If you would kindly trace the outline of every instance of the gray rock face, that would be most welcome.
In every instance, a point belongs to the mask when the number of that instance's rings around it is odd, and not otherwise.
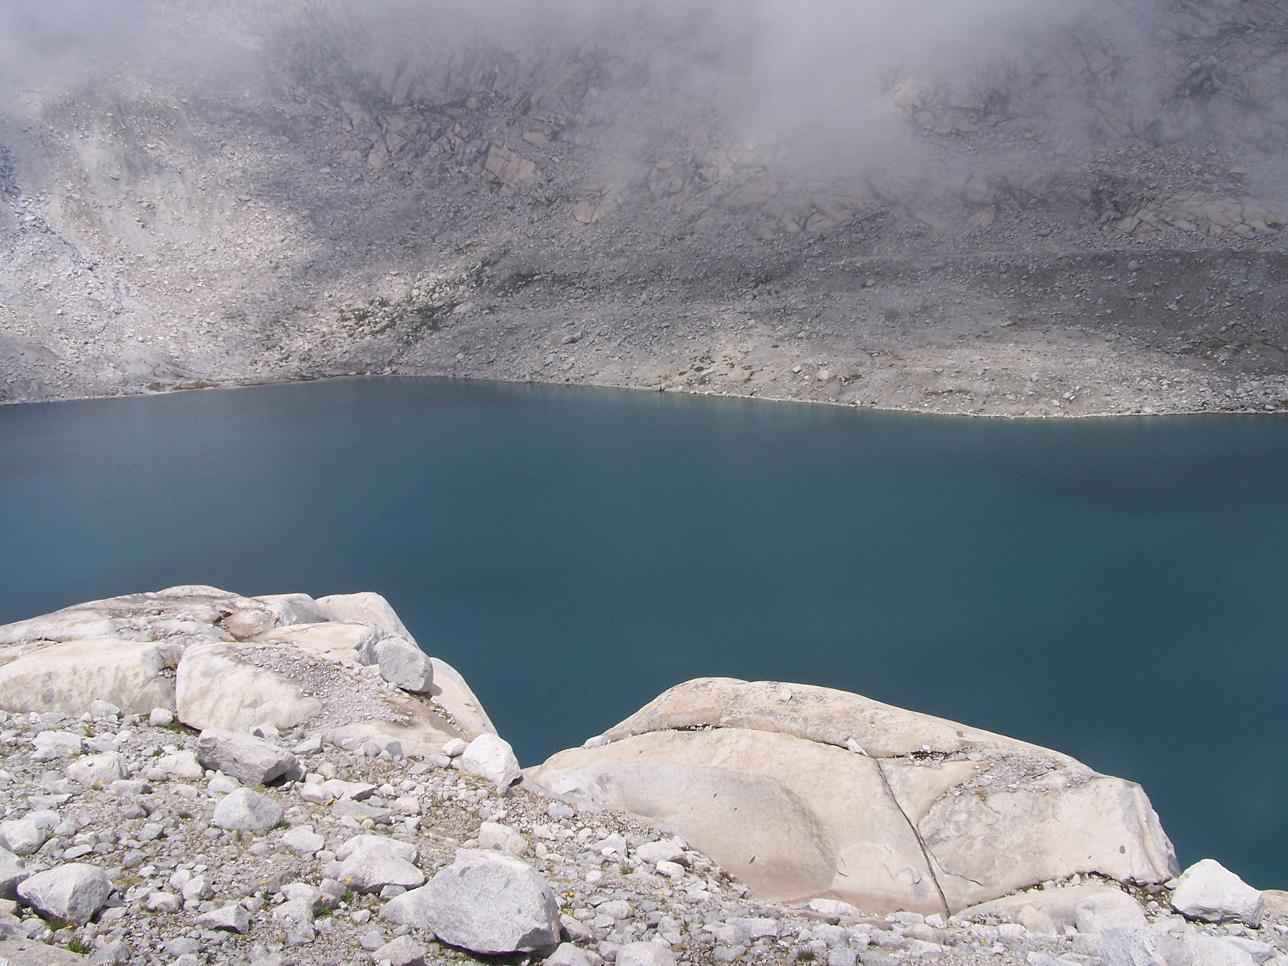
[[[237,789],[223,798],[215,807],[213,817],[214,824],[221,828],[233,830],[261,831],[274,827],[283,819],[284,809],[272,798],[247,789]]]
[[[1211,922],[1237,921],[1253,927],[1260,926],[1264,912],[1264,897],[1260,891],[1250,886],[1215,860],[1205,859],[1189,867],[1178,880],[1172,899],[1173,908],[1187,918]]]
[[[771,900],[802,901],[821,896],[841,900],[870,912],[906,911],[947,914],[1053,879],[1094,871],[1125,882],[1162,883],[1177,871],[1172,848],[1139,786],[1100,774],[1057,752],[827,688],[702,678],[673,688],[606,734],[606,743],[562,752],[532,772],[532,781],[582,807],[613,807],[675,825],[688,841]]]
[[[373,953],[373,959],[379,963],[387,963],[391,966],[422,966],[425,962],[425,948],[408,936],[401,936],[377,948]]]
[[[197,759],[204,768],[222,772],[249,786],[267,784],[299,769],[299,761],[290,752],[268,741],[247,734],[207,728],[201,734],[197,748]]]
[[[383,638],[355,650],[354,655],[360,663],[377,665],[383,679],[404,690],[414,693],[424,693],[430,691],[433,683],[433,666],[429,657],[407,638],[399,636]]]
[[[383,918],[432,931],[442,942],[483,955],[541,952],[555,948],[559,944],[560,924],[558,904],[549,883],[527,864],[511,856],[490,851],[461,850],[454,863],[438,873],[427,885],[391,900],[382,912]]]
[[[80,863],[69,863],[31,876],[18,885],[17,892],[21,900],[47,918],[78,925],[88,922],[103,906],[112,892],[112,884],[106,872],[97,866]]]
[[[952,918],[956,920],[995,918],[1022,925],[1029,931],[1063,936],[1070,928],[1084,934],[1102,933],[1112,929],[1144,928],[1146,924],[1145,910],[1136,899],[1115,886],[1097,883],[1086,883],[1075,886],[1065,886],[1021,893],[967,908]]]

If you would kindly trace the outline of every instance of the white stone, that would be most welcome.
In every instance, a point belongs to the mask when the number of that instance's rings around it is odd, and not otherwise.
[[[165,727],[174,723],[174,714],[170,709],[162,707],[155,707],[149,713],[148,721],[150,725],[154,727]]]
[[[480,849],[493,849],[508,852],[516,856],[521,856],[525,854],[528,847],[526,839],[514,829],[506,825],[494,822],[483,822],[476,837]]]
[[[591,960],[585,952],[572,943],[564,942],[559,945],[552,954],[543,961],[544,966],[591,966]]]
[[[98,784],[103,785],[126,777],[127,773],[122,756],[115,752],[105,752],[98,754],[86,755],[72,762],[66,769],[67,777],[76,783],[87,786]]]
[[[106,872],[97,866],[80,863],[69,863],[31,876],[18,885],[17,892],[21,900],[43,916],[76,925],[88,922],[103,906],[111,894],[113,886]]]
[[[226,796],[215,807],[213,817],[214,824],[222,828],[232,830],[261,831],[274,827],[283,819],[283,807],[270,797],[245,789],[237,789]]]
[[[343,859],[335,877],[355,891],[363,893],[377,892],[390,885],[411,889],[421,885],[426,880],[423,874],[412,862],[417,852],[413,846],[386,837],[371,835],[361,835],[348,840],[337,853]]]
[[[456,758],[461,756],[465,751],[467,747],[467,742],[459,738],[455,738],[450,740],[443,745],[441,750],[443,755],[449,758]]]
[[[518,780],[522,774],[510,744],[494,734],[482,734],[472,740],[457,761],[462,771],[490,781],[500,789],[508,787]]]
[[[400,936],[377,948],[371,956],[375,962],[392,966],[422,966],[425,962],[425,948],[408,936]]]
[[[557,900],[548,882],[527,864],[508,854],[482,850],[461,850],[454,863],[438,873],[428,884],[389,901],[380,913],[384,919],[433,932],[444,943],[485,955],[506,955],[517,952],[542,952],[554,949],[559,944],[560,922]]]
[[[1001,919],[1007,922],[1021,924],[1031,931],[1061,935],[1071,928],[1083,933],[1102,933],[1110,929],[1144,928],[1146,924],[1144,909],[1136,899],[1114,886],[1092,882],[1020,893],[967,908],[954,916],[954,920],[983,919]]]
[[[1186,918],[1211,922],[1239,921],[1254,928],[1260,926],[1264,912],[1264,899],[1260,891],[1250,886],[1215,860],[1206,859],[1192,865],[1179,877],[1172,898],[1172,907]]]
[[[39,732],[32,741],[35,750],[32,756],[35,761],[48,761],[80,755],[84,750],[84,740],[82,736],[69,732],[48,730]]]
[[[263,785],[301,769],[297,758],[288,751],[270,742],[248,734],[231,732],[219,729],[206,729],[200,735],[197,746],[196,758],[205,768],[222,772],[247,785]]]
[[[0,841],[11,852],[20,856],[30,855],[36,852],[48,838],[48,830],[29,818],[0,821]]]
[[[182,750],[172,754],[164,755],[154,760],[151,764],[150,770],[164,777],[185,780],[196,780],[202,778],[204,774],[204,770],[194,753],[188,750]]]
[[[617,966],[673,966],[676,961],[675,957],[670,948],[660,943],[648,942],[632,942],[624,945],[618,950],[616,960]]]
[[[0,668],[0,708],[12,711],[61,712],[75,715],[86,711],[94,700],[106,701],[128,713],[148,713],[153,707],[173,705],[174,685],[170,675],[183,645],[125,640],[110,636],[98,636],[35,647]]]
[[[300,825],[294,827],[285,833],[281,839],[282,844],[294,853],[310,858],[325,846],[325,839],[314,831],[312,825]]]
[[[120,716],[121,710],[118,706],[108,701],[97,699],[92,701],[89,707],[89,713],[96,718],[116,718]]]
[[[237,903],[227,903],[198,916],[197,925],[202,928],[243,934],[249,929],[250,921],[248,911]]]

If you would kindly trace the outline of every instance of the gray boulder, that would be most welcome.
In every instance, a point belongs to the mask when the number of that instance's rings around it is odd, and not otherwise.
[[[205,768],[222,772],[247,785],[263,785],[298,771],[300,766],[297,758],[287,750],[267,741],[248,734],[215,729],[206,729],[201,733],[197,746],[197,760]]]
[[[404,690],[415,693],[426,693],[432,689],[434,668],[431,660],[409,639],[400,636],[383,638],[367,646],[356,648],[353,655],[361,663],[377,666],[383,679]]]
[[[660,943],[648,942],[633,942],[623,945],[618,951],[616,962],[619,966],[674,966],[676,959],[670,948]]]
[[[422,885],[425,880],[424,874],[413,864],[417,851],[413,846],[385,837],[373,835],[359,835],[344,843],[337,856],[343,860],[336,878],[355,891],[364,893],[377,892],[389,885],[410,889]]]
[[[273,827],[283,820],[284,811],[281,805],[271,798],[247,789],[237,789],[225,796],[214,808],[213,821],[217,827],[231,830],[262,831]]]
[[[543,952],[554,949],[560,941],[560,920],[558,904],[549,883],[526,863],[505,853],[462,849],[453,864],[439,872],[428,884],[389,901],[381,912],[383,919],[432,931],[441,942],[483,955]]]
[[[32,875],[17,886],[17,893],[21,901],[46,918],[75,925],[85,924],[102,908],[111,894],[113,886],[106,872],[97,866],[80,863],[70,863]]]

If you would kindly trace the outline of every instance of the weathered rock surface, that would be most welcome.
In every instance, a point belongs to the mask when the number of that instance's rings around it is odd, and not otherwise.
[[[473,692],[451,665],[422,653],[386,600],[370,593],[326,597],[316,601],[302,593],[251,599],[206,586],[180,586],[154,593],[131,595],[79,605],[0,628],[0,710],[82,713],[98,700],[127,713],[171,712],[189,728],[246,731],[263,724],[285,729],[305,725],[338,741],[375,742],[379,748],[430,753],[452,738],[472,739],[495,730]],[[366,678],[358,653],[374,653],[381,672],[394,686],[376,689]]]
[[[1146,924],[1144,908],[1136,899],[1115,886],[1093,882],[1025,892],[969,907],[959,912],[954,918],[960,920],[999,921],[1017,923],[1034,932],[1063,934],[1070,929],[1089,934],[1102,933],[1112,929],[1144,928]]]
[[[1211,922],[1238,921],[1253,927],[1259,926],[1264,915],[1265,901],[1262,893],[1212,859],[1205,859],[1189,867],[1178,879],[1172,898],[1173,908],[1187,918]]]
[[[222,772],[247,785],[264,785],[291,773],[299,768],[299,761],[290,752],[270,742],[248,734],[224,731],[217,729],[206,729],[201,733],[197,746],[197,759],[204,768]]]
[[[606,734],[606,744],[562,752],[531,773],[535,781],[580,806],[620,808],[673,825],[693,844],[767,896],[796,902],[814,897],[837,898],[869,911],[907,910],[946,914],[1034,885],[1078,873],[1098,873],[1124,882],[1161,883],[1177,872],[1172,848],[1139,786],[1094,772],[1070,758],[1046,749],[831,689],[702,678],[673,688]]]
[[[20,899],[44,916],[64,923],[83,924],[102,908],[113,890],[112,882],[105,871],[97,866],[81,863],[69,863],[31,876],[18,885],[17,892]]]
[[[487,851],[461,850],[454,863],[441,871],[425,886],[396,900],[399,918],[406,922],[407,910],[443,942],[484,955],[503,955],[553,950],[559,944],[560,924],[558,903],[548,882],[528,865],[513,856]]]

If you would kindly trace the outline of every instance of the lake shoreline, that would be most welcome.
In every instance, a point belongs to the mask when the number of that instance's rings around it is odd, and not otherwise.
[[[1051,421],[1099,420],[1221,415],[1271,416],[1288,414],[1288,403],[1277,409],[1245,407],[1239,408],[1145,409],[1141,410],[1072,412],[997,412],[958,410],[848,402],[837,400],[741,393],[726,390],[602,381],[547,380],[474,375],[449,372],[353,372],[331,374],[200,381],[156,388],[145,387],[100,393],[71,394],[48,398],[0,399],[0,407],[162,396],[196,392],[381,379],[415,380],[420,379],[464,383],[613,390],[662,394],[699,399],[722,399],[819,406],[842,410],[922,416],[963,417],[986,420]]]

